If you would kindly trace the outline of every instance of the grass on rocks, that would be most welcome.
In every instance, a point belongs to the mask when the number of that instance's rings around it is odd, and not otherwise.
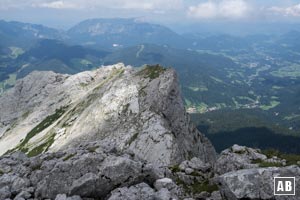
[[[161,67],[163,66],[157,65],[147,65],[144,69],[138,72],[138,75],[142,75],[145,78],[149,78],[151,80],[158,78],[160,75],[166,71],[166,68]]]

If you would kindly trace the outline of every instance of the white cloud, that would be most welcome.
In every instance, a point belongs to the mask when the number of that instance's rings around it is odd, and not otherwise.
[[[27,7],[41,8],[58,9],[113,9],[134,10],[165,10],[163,11],[182,9],[184,6],[183,0],[150,0],[152,1],[144,0],[0,0],[0,9],[5,9],[16,8],[23,9]]]
[[[213,18],[217,16],[218,10],[218,9],[216,4],[211,2],[207,2],[199,4],[197,6],[193,6],[189,7],[188,14],[190,16],[196,18]]]
[[[226,1],[222,1],[219,5],[219,11],[222,16],[230,18],[239,18],[243,17],[247,15],[249,10],[250,10],[250,5],[245,2],[246,1],[240,0],[228,0]]]
[[[11,0],[1,0],[0,3],[0,10],[5,10],[19,8],[23,8],[27,6],[28,4],[29,3],[24,0],[15,1]]]
[[[193,17],[191,18],[202,19],[222,18],[237,19],[242,18],[248,16],[250,9],[251,11],[251,6],[246,1],[242,0],[223,0],[221,1],[210,1],[198,4],[197,6],[190,6],[188,10],[188,16]]]
[[[269,8],[270,11],[274,13],[284,15],[284,16],[299,17],[300,15],[300,4],[296,4],[298,5],[295,5],[287,7],[276,7],[276,6]]]
[[[50,8],[55,9],[75,9],[82,8],[78,5],[74,4],[70,2],[64,1],[53,1],[51,2],[38,3],[34,3],[33,2],[32,7],[35,7]]]

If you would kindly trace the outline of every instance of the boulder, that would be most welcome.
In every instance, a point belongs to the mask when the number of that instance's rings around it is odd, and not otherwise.
[[[234,145],[230,148],[226,149],[222,151],[218,159],[217,160],[215,167],[215,172],[218,174],[223,174],[227,172],[234,171],[241,169],[246,169],[255,168],[259,167],[259,165],[253,161],[261,160],[262,162],[268,158],[264,154],[260,153],[260,150],[246,147],[244,146]]]
[[[153,200],[154,198],[155,191],[148,185],[145,183],[139,183],[141,184],[134,185],[130,187],[126,187],[118,188],[113,191],[112,190],[111,196],[107,199],[110,200],[142,200],[140,199],[147,200]]]
[[[251,200],[262,199],[271,199],[282,200],[286,199],[295,200],[300,200],[300,168],[296,166],[288,166],[290,167],[285,167],[277,168],[279,167],[261,168],[245,169],[231,172],[223,174],[218,178],[218,182],[221,193],[228,199],[235,200],[247,199]],[[274,177],[296,177],[296,196],[274,196],[274,191],[273,189],[274,185],[273,181]]]
[[[9,186],[2,186],[0,189],[0,199],[4,199],[12,197],[11,196],[11,194]]]
[[[177,200],[177,198],[173,198],[171,193],[167,188],[163,188],[161,189],[157,192],[156,192],[154,196],[154,200]]]
[[[177,187],[175,183],[174,183],[172,179],[168,178],[162,178],[164,179],[159,179],[155,181],[154,185],[155,189],[159,191],[160,189],[165,188],[169,190],[171,190]]]

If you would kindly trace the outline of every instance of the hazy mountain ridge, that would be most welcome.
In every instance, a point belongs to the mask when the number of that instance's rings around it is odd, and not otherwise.
[[[57,39],[61,40],[65,39],[64,31],[62,31],[52,28],[46,27],[46,26],[27,23],[17,22],[11,21],[13,22],[9,22],[2,20],[0,20],[0,33],[1,37],[0,44],[4,46],[18,46],[22,48],[27,48],[27,47],[32,45],[34,41],[44,38],[47,39]]]
[[[22,78],[31,72],[35,70],[44,71],[53,71],[59,73],[75,74],[76,73],[98,67],[101,63],[101,59],[110,53],[104,51],[87,49],[83,47],[78,45],[74,46],[70,45],[67,45],[60,41],[47,39],[39,41],[35,46],[17,58],[16,61],[19,66],[30,65],[18,70],[18,78]]]
[[[143,43],[150,43],[164,45],[187,47],[190,45],[185,43],[189,40],[186,40],[182,37],[168,28],[160,25],[147,23],[139,21],[135,19],[90,19],[82,22],[69,29],[67,33],[71,41],[78,44],[79,43],[83,45],[90,46],[95,48],[104,47],[112,49],[117,49],[130,46],[137,45]]]

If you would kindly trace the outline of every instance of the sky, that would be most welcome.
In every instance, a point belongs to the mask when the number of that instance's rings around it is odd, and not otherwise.
[[[295,23],[300,22],[300,1],[290,0],[153,0],[149,1],[143,0],[0,0],[0,19],[21,21],[25,22],[38,23],[58,28],[67,28],[85,19],[92,18],[125,18],[132,17],[144,19],[146,21],[155,22],[165,24],[171,24],[183,25],[197,23],[214,23],[227,22],[225,23],[253,22],[257,23],[264,22],[284,22]]]

